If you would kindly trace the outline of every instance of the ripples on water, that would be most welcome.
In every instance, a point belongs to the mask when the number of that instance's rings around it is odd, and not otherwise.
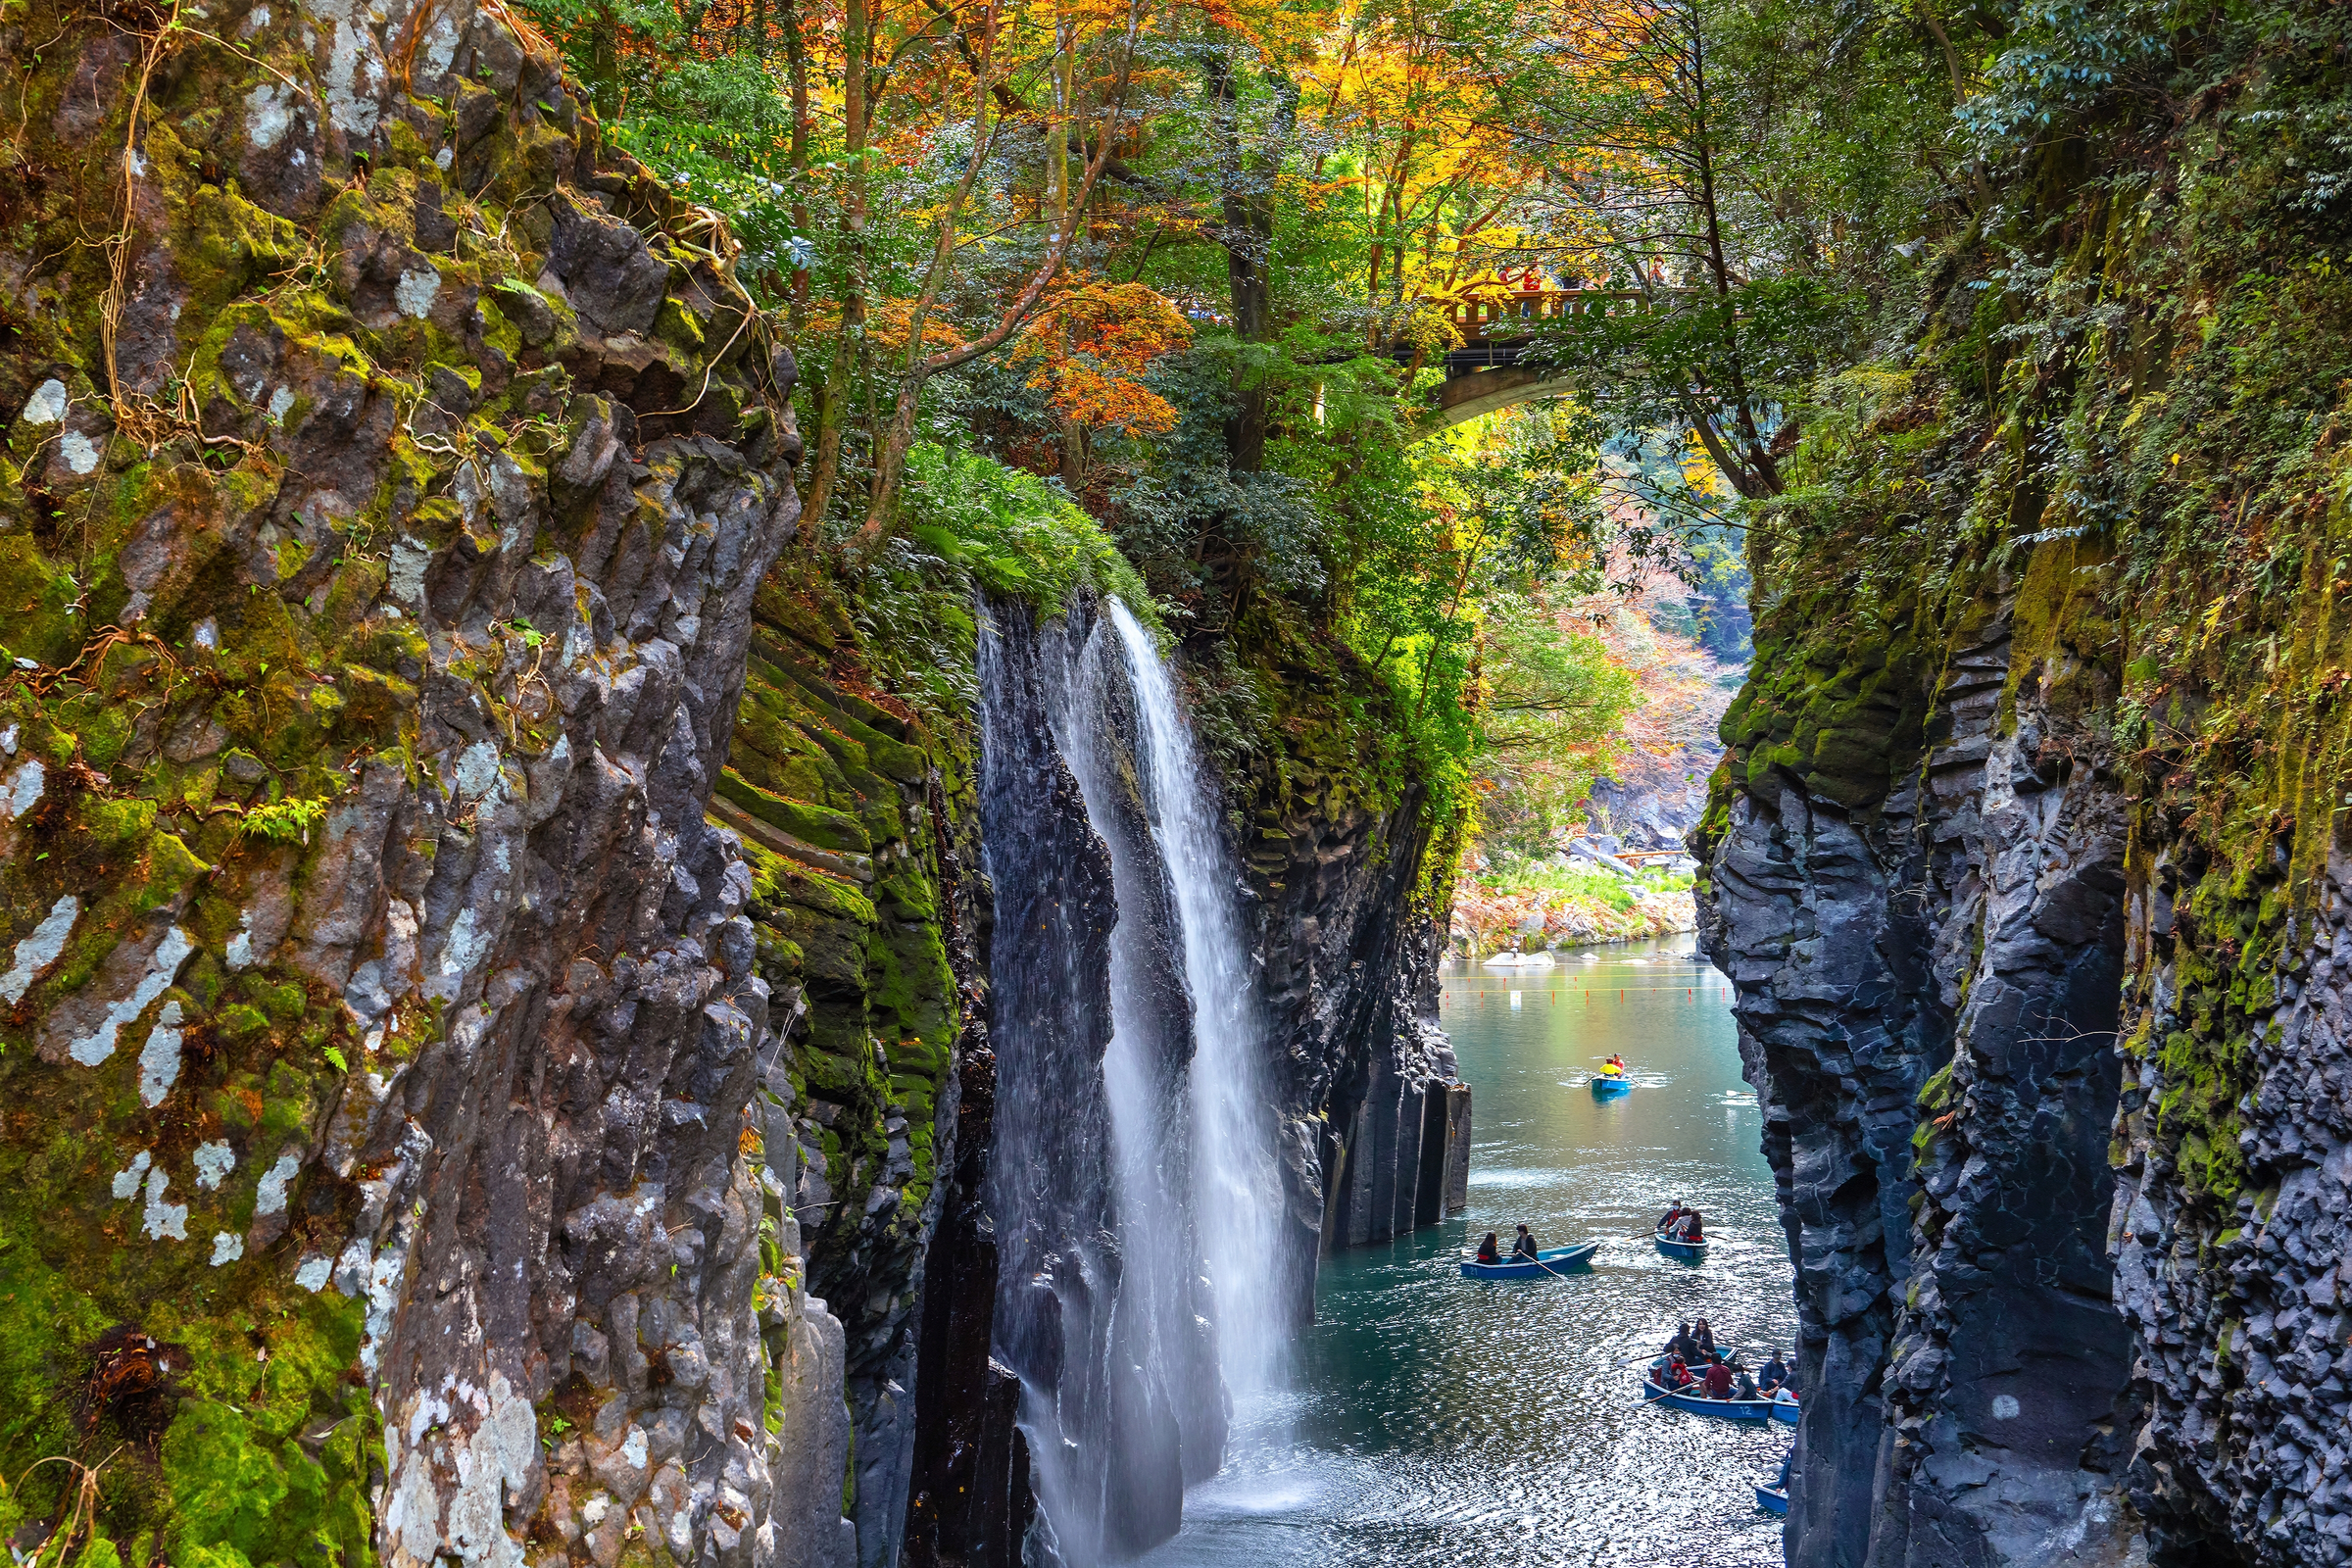
[[[1744,1096],[1723,980],[1683,943],[1613,951],[1541,971],[1449,970],[1444,1018],[1476,1100],[1469,1215],[1388,1246],[1346,1251],[1324,1261],[1316,1324],[1298,1348],[1295,1390],[1244,1411],[1225,1473],[1188,1494],[1184,1535],[1145,1559],[1152,1567],[1338,1565],[1506,1568],[1537,1564],[1759,1567],[1780,1562],[1780,1523],[1754,1510],[1750,1485],[1777,1472],[1789,1433],[1640,1406],[1636,1367],[1614,1363],[1652,1352],[1682,1316],[1707,1315],[1725,1344],[1787,1348],[1793,1325],[1789,1271],[1751,1096]],[[1524,1284],[1464,1281],[1455,1265],[1479,1235],[1526,1220],[1545,1248],[1603,1237],[1591,1272]],[[1649,1242],[1648,1225],[1678,1196],[1702,1206],[1713,1245],[1697,1268],[1664,1259]],[[1638,1086],[1625,1097],[1597,1102],[1582,1083],[1610,1050],[1625,1052]]]

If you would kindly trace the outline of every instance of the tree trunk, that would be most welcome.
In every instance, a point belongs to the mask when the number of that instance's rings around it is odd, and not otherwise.
[[[1285,81],[1272,157],[1246,158],[1239,123],[1238,91],[1229,50],[1210,56],[1208,83],[1219,147],[1222,226],[1219,237],[1228,257],[1229,292],[1237,335],[1247,342],[1267,342],[1271,337],[1270,255],[1273,226],[1273,183],[1279,170],[1280,142],[1287,140],[1296,110],[1297,89]],[[1238,409],[1224,426],[1231,472],[1262,472],[1269,418],[1267,394],[1261,382],[1238,388]]]
[[[618,65],[620,25],[615,11],[609,6],[602,6],[595,12],[590,56],[590,88],[591,100],[600,120],[609,127],[619,118],[620,100]]]
[[[821,537],[826,512],[839,485],[842,434],[849,413],[850,395],[867,321],[864,258],[867,223],[867,184],[865,163],[871,38],[866,0],[847,0],[845,12],[844,131],[848,183],[841,211],[842,274],[840,333],[816,406],[815,459],[808,494],[804,497],[805,536],[812,540]]]

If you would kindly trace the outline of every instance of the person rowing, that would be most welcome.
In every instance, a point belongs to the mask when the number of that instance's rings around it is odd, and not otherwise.
[[[1522,1223],[1517,1226],[1517,1236],[1510,1255],[1514,1260],[1523,1258],[1532,1261],[1539,1260],[1539,1250],[1536,1241],[1527,1225]]]
[[[1485,1236],[1476,1252],[1475,1261],[1480,1264],[1487,1265],[1498,1264],[1500,1260],[1496,1233],[1489,1232]]]
[[[1790,1386],[1789,1372],[1776,1348],[1758,1374],[1757,1382],[1760,1392],[1767,1397],[1775,1396],[1782,1390]]]
[[[1677,1200],[1669,1209],[1661,1217],[1654,1228],[1659,1233],[1672,1233],[1677,1224],[1688,1211],[1681,1200]]]
[[[1677,1334],[1670,1339],[1663,1353],[1680,1356],[1686,1360],[1694,1359],[1698,1353],[1697,1344],[1692,1335],[1691,1326],[1687,1320],[1679,1324]]]
[[[1626,1065],[1621,1054],[1613,1054],[1604,1061],[1603,1074],[1609,1076],[1623,1076],[1626,1072]]]
[[[1735,1382],[1731,1369],[1718,1357],[1707,1368],[1703,1381],[1707,1397],[1718,1400],[1729,1400]]]

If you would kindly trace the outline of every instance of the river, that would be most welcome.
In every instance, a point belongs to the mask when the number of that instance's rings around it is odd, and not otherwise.
[[[1291,1348],[1290,1391],[1242,1411],[1225,1471],[1187,1494],[1183,1534],[1143,1559],[1153,1568],[1279,1568],[1335,1565],[1509,1568],[1537,1564],[1739,1568],[1780,1562],[1780,1523],[1754,1510],[1750,1483],[1776,1472],[1790,1440],[1788,1427],[1755,1428],[1639,1405],[1632,1356],[1655,1349],[1681,1316],[1707,1315],[1725,1345],[1788,1348],[1794,1324],[1791,1278],[1752,1098],[1741,1081],[1726,984],[1687,938],[1566,954],[1550,970],[1447,968],[1443,1018],[1475,1100],[1468,1215],[1388,1245],[1345,1251],[1323,1261],[1316,1325]],[[1523,1285],[1462,1280],[1456,1260],[1489,1228],[1507,1240],[1522,1220],[1546,1248],[1602,1237],[1592,1272]],[[1713,1247],[1698,1268],[1664,1259],[1648,1240],[1648,1225],[1677,1197],[1704,1209]],[[1617,1100],[1598,1102],[1581,1083],[1610,1050],[1624,1052],[1639,1087]]]

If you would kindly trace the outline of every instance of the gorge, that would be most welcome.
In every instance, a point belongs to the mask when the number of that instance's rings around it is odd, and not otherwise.
[[[1822,8],[1671,0],[1395,26],[1366,13],[1000,12],[396,0],[6,0],[0,30],[0,1532],[36,1568],[474,1563],[1095,1568],[1159,1547],[1249,1419],[1280,1405],[1324,1259],[1454,1219],[1470,1198],[1471,1097],[1438,1013],[1454,874],[1482,829],[1556,846],[1621,746],[1632,702],[1578,618],[1638,570],[1752,584],[1753,653],[1692,839],[1703,950],[1726,976],[1791,1264],[1803,1405],[1785,1550],[1802,1568],[2339,1564],[2352,1557],[2352,1084],[2347,1058],[2352,314],[2352,9],[2285,0]],[[1441,444],[1415,423],[1459,358],[1509,348],[1560,400]],[[1679,789],[1714,748],[1682,734],[1647,755]],[[1504,286],[1578,306],[1518,338]],[[1622,225],[1671,184],[1669,237]],[[1549,1037],[1508,1059],[1539,1095]]]

